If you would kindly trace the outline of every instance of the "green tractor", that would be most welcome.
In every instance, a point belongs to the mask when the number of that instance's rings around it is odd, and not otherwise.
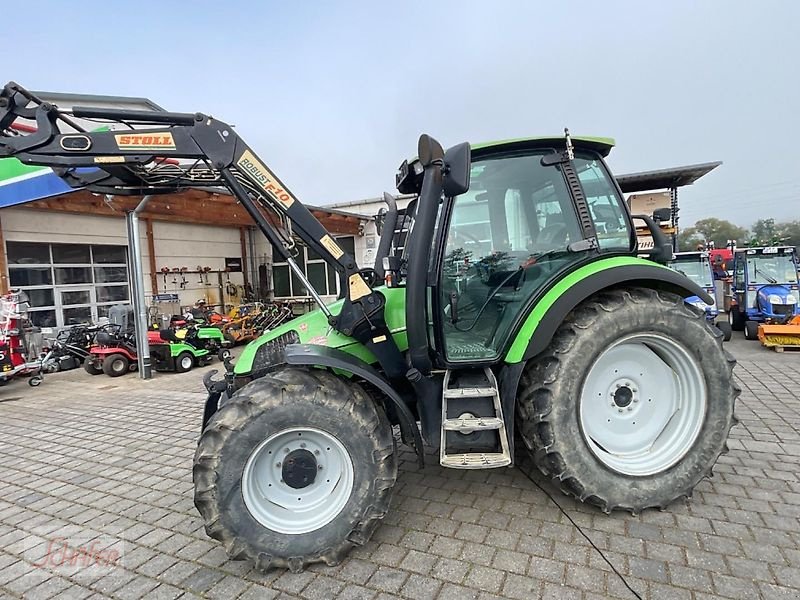
[[[36,145],[25,143],[30,134],[3,138],[0,153],[30,163],[64,167],[67,181],[107,193],[170,193],[186,183],[228,187],[318,303],[320,309],[291,321],[251,342],[221,380],[205,377],[208,394],[194,465],[195,501],[209,535],[222,542],[231,558],[252,561],[257,568],[285,567],[297,572],[314,562],[337,564],[352,547],[366,542],[388,510],[399,469],[393,425],[424,465],[424,445],[436,449],[443,468],[487,469],[513,466],[517,437],[538,468],[568,494],[608,512],[619,509],[637,512],[689,496],[725,450],[738,392],[732,373],[735,360],[722,349],[722,333],[707,322],[703,311],[682,301],[695,295],[710,304],[713,299],[692,281],[662,265],[673,256],[656,224],[644,216],[656,243],[650,260],[637,258],[636,228],[619,188],[604,161],[613,140],[565,136],[519,139],[480,145],[459,144],[446,151],[429,135],[420,137],[417,158],[403,163],[397,177],[398,191],[416,196],[405,212],[412,223],[399,257],[390,252],[398,209],[390,196],[375,266],[362,269],[228,125],[203,114],[158,113],[154,129],[139,130],[121,143],[114,132],[59,133],[56,123],[61,112],[12,83],[0,94],[0,131],[21,117],[38,119]],[[327,307],[292,257],[292,242],[264,216],[265,210],[277,213],[303,241],[339,272],[343,297]],[[71,115],[153,125],[152,113],[74,108]],[[163,171],[163,156],[188,159],[183,173],[154,177],[153,164]],[[74,170],[100,165],[95,173]]]

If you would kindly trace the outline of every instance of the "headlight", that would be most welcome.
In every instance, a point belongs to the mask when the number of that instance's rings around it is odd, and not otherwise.
[[[779,296],[775,294],[771,294],[768,296],[768,300],[770,304],[784,304],[784,300]]]
[[[796,304],[797,302],[797,298],[792,294],[788,294],[786,298],[786,304]]]
[[[702,310],[705,310],[708,306],[705,302],[699,299],[698,300],[692,301],[691,304],[696,307]]]

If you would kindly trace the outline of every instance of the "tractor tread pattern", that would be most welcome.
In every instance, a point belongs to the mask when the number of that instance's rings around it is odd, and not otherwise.
[[[287,568],[293,573],[301,572],[309,565],[320,562],[330,566],[338,565],[353,547],[362,545],[368,541],[375,529],[388,512],[397,475],[397,467],[394,438],[387,443],[375,434],[381,430],[391,431],[391,427],[383,411],[377,407],[359,385],[345,380],[321,369],[293,367],[279,369],[254,381],[236,394],[217,411],[202,434],[195,455],[193,473],[195,485],[195,505],[203,518],[207,535],[221,542],[232,560],[249,560],[260,572],[276,568]],[[375,480],[376,499],[368,506],[363,507],[363,513],[355,528],[337,544],[310,555],[302,556],[279,556],[271,554],[256,546],[243,536],[238,536],[222,524],[220,507],[227,503],[220,496],[217,484],[217,470],[221,460],[221,453],[228,439],[244,428],[250,419],[268,409],[256,400],[260,389],[271,388],[275,393],[268,396],[277,399],[288,392],[293,387],[292,393],[296,395],[296,389],[325,389],[328,393],[294,401],[320,404],[327,397],[342,399],[355,396],[357,400],[340,406],[357,424],[370,432],[367,442],[374,446],[372,450],[379,472]]]
[[[626,288],[601,293],[578,306],[557,331],[549,347],[526,367],[521,377],[518,400],[519,426],[523,439],[532,452],[533,462],[544,475],[550,478],[566,494],[599,507],[606,513],[616,510],[623,510],[635,515],[647,508],[663,508],[681,498],[690,498],[693,489],[699,481],[713,476],[713,467],[720,455],[728,452],[727,444],[723,444],[720,450],[709,462],[707,468],[698,479],[674,490],[673,496],[656,502],[631,505],[614,504],[606,498],[587,492],[579,474],[570,469],[563,457],[565,444],[574,444],[576,440],[554,435],[550,419],[554,396],[553,385],[562,376],[560,356],[575,351],[576,330],[592,329],[600,312],[613,312],[627,302],[643,303],[656,302],[675,307],[688,319],[703,319],[727,361],[730,380],[729,400],[734,404],[741,391],[732,374],[737,360],[722,347],[723,333],[705,320],[705,312],[687,304],[676,295],[645,288]],[[738,420],[731,411],[730,420],[726,428],[726,436]]]

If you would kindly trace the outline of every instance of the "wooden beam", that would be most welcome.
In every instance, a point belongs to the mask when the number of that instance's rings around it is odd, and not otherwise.
[[[0,294],[7,294],[9,287],[6,247],[3,234],[2,223],[0,220]]]
[[[246,291],[248,284],[247,257],[246,230],[243,226],[239,229],[240,235],[241,254],[242,268],[243,280]]]
[[[148,250],[151,290],[152,294],[157,295],[158,291],[156,267],[156,260],[154,238],[152,220],[148,218],[145,219],[146,227],[146,234]]]

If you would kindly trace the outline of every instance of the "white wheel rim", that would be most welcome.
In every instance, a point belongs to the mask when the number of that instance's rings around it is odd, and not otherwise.
[[[584,382],[580,402],[580,422],[584,439],[595,456],[608,467],[622,474],[643,477],[664,471],[678,462],[693,446],[701,430],[707,403],[707,390],[702,370],[684,346],[659,334],[643,333],[622,338],[602,353],[591,368]]]
[[[272,435],[259,445],[251,454],[245,466],[242,479],[242,492],[245,505],[252,516],[265,527],[278,533],[299,535],[317,530],[329,523],[342,511],[350,497],[353,488],[354,472],[352,461],[347,451],[338,439],[326,432],[313,428],[291,428]],[[294,455],[301,450],[305,456],[312,455],[317,469],[313,482],[299,488],[292,487],[282,479],[286,470],[283,462],[289,454]]]
[[[181,368],[185,370],[187,370],[191,368],[193,364],[193,360],[192,357],[188,356],[184,356],[181,360]]]
[[[121,372],[125,370],[125,365],[123,360],[121,359],[116,359],[112,364],[112,370],[115,372]]]

